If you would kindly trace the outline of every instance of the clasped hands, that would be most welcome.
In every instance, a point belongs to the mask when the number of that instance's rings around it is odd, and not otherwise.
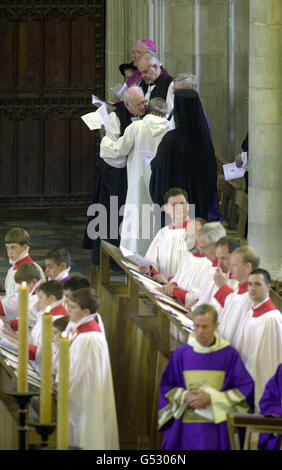
[[[210,404],[211,403],[211,399],[209,394],[200,389],[194,389],[192,390],[187,392],[184,398],[184,400],[191,408],[195,409],[199,409],[204,408]]]

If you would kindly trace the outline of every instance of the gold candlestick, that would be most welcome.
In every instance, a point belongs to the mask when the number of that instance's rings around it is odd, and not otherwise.
[[[63,332],[62,336],[59,341],[59,374],[58,391],[57,414],[57,450],[68,450],[69,442],[69,340]]]
[[[47,307],[45,313],[42,317],[42,340],[41,363],[41,378],[40,401],[40,424],[46,424],[51,422],[52,394],[52,327],[52,317],[50,314],[51,309]]]
[[[19,337],[18,348],[18,359],[17,390],[22,393],[27,392],[28,388],[27,374],[28,358],[28,289],[26,283],[27,282],[23,282],[19,289],[19,304],[18,308],[19,314],[19,322],[18,333]]]

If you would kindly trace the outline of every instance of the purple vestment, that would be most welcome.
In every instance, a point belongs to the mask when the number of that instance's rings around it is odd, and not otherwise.
[[[282,364],[280,364],[277,369],[275,374],[267,383],[263,394],[259,402],[260,412],[263,415],[271,414],[279,416],[282,416]],[[279,450],[280,448],[279,443],[280,435],[266,434],[261,434],[259,440],[259,449],[264,450]]]
[[[160,392],[159,411],[163,412],[169,403],[165,396],[168,392],[176,387],[187,389],[197,388],[206,381],[208,383],[217,383],[217,390],[221,392],[236,388],[244,397],[252,411],[254,406],[254,382],[245,367],[237,351],[229,345],[217,351],[206,353],[196,353],[190,345],[183,345],[173,353],[163,373],[160,385]],[[190,408],[190,412],[186,412],[178,419],[172,418],[159,430],[165,432],[162,449],[171,450],[230,450],[230,445],[226,422],[222,422],[218,424],[204,419],[199,416]]]

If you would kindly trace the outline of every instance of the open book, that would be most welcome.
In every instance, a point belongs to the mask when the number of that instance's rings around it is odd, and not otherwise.
[[[7,335],[0,331],[0,356],[7,366],[13,370],[15,376],[17,377],[18,363],[18,349],[17,344],[11,341]],[[34,368],[31,363],[28,363],[27,370],[27,379],[29,384],[36,388],[40,389],[41,379],[40,375],[38,373]]]

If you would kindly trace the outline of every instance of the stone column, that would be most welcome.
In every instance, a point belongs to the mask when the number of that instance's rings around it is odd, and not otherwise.
[[[170,75],[175,76],[181,72],[195,73],[195,21],[194,6],[195,0],[161,0],[164,6],[164,11],[165,25],[163,20],[162,28],[165,29],[163,36],[165,41],[164,54],[161,59]]]
[[[250,54],[249,77],[249,224],[248,241],[250,245],[257,249],[261,257],[261,266],[269,271],[273,279],[282,280],[282,178],[282,116],[281,112],[282,98],[282,66],[282,29],[281,25],[282,19],[281,0],[250,0]]]
[[[123,84],[123,78],[119,71],[119,64],[126,62],[131,62],[132,58],[132,52],[137,40],[148,38],[153,40],[156,38],[150,37],[150,16],[152,13],[152,0],[106,0],[106,44],[105,51],[106,55],[105,92],[106,99],[115,101],[116,97],[110,92],[110,88],[119,83]]]
[[[228,62],[229,46],[229,2],[225,0],[195,0],[195,46],[196,74],[199,78],[199,92],[203,106],[210,122],[213,141],[215,150],[225,158],[228,151],[229,138],[228,140],[230,122],[229,117],[229,66]]]
[[[228,160],[233,161],[235,156],[241,152],[241,144],[248,131],[248,90],[249,46],[249,0],[230,0],[230,56],[229,60],[230,80],[230,152]]]
[[[119,65],[127,61],[128,59],[128,50],[127,41],[124,39],[128,37],[128,0],[106,0],[106,33],[105,56],[105,99],[115,101],[116,97],[110,92],[110,88],[119,83],[123,84],[123,78],[119,71]]]

